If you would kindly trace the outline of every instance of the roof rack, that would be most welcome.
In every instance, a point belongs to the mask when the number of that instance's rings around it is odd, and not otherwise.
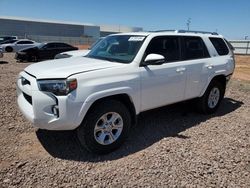
[[[196,33],[207,34],[218,35],[218,33],[216,32],[200,31],[196,31],[184,30],[177,30],[176,29],[177,33]]]
[[[168,32],[183,33],[194,33],[199,34],[197,33],[204,34],[218,35],[218,33],[216,32],[201,31],[197,31],[185,30],[158,30],[156,31],[150,31],[153,32]]]

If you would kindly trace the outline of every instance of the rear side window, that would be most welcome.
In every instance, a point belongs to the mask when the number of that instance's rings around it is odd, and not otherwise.
[[[184,40],[184,53],[185,51],[184,60],[198,59],[205,58],[206,58],[210,57],[207,49],[203,41],[200,37],[186,37],[185,35]]]
[[[209,38],[215,48],[217,52],[220,56],[225,55],[227,55],[229,52],[229,50],[226,44],[225,45],[225,41],[221,38],[213,38],[211,37]]]

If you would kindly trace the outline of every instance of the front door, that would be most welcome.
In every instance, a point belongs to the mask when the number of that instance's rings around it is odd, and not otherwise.
[[[159,37],[156,37],[152,39],[145,53],[145,57],[149,54],[159,54],[164,56],[166,60],[165,64],[159,65],[152,65],[140,67],[141,81],[141,111],[143,111],[154,108],[177,102],[183,100],[185,91],[186,83],[186,68],[184,63],[180,60],[181,56],[180,43],[180,38],[175,36],[163,36]]]

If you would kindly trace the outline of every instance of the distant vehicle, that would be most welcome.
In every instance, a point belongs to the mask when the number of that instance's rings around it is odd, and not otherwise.
[[[6,44],[10,44],[15,42],[19,40],[17,39],[10,39],[12,40],[8,40],[0,43],[0,45]]]
[[[67,58],[72,57],[82,57],[88,54],[93,47],[101,41],[104,37],[99,38],[96,42],[93,43],[89,49],[81,50],[70,51],[57,54],[55,57],[55,59]]]
[[[43,43],[37,46],[24,49],[17,52],[15,58],[20,61],[37,61],[50,59],[54,59],[55,55],[62,52],[74,50],[78,50],[78,48],[77,48],[65,43],[55,42],[51,42],[47,43]]]
[[[3,42],[15,39],[18,39],[17,36],[0,36],[0,44],[4,43]]]
[[[23,49],[28,47],[32,47],[37,45],[40,44],[36,42],[31,40],[25,39],[20,39],[22,40],[18,40],[12,43],[2,44],[0,45],[0,49],[1,48],[3,52],[16,52]]]

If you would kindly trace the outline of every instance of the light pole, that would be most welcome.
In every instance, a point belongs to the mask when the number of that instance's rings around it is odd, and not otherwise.
[[[187,23],[186,23],[188,31],[189,31],[191,22],[191,18],[188,18]]]

